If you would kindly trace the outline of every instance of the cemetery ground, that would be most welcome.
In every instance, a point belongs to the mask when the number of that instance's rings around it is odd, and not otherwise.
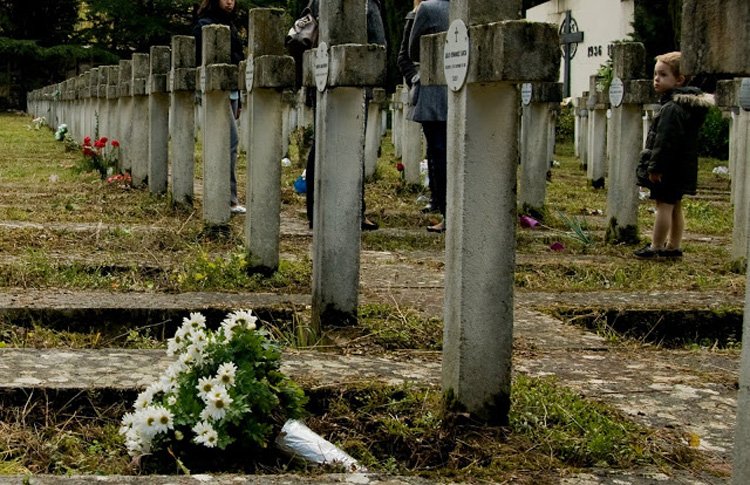
[[[375,472],[431,481],[518,481],[524,483],[593,483],[617,478],[631,484],[666,479],[681,483],[722,483],[728,480],[733,436],[745,276],[730,259],[732,216],[728,178],[711,172],[724,161],[701,159],[699,195],[685,201],[687,232],[682,261],[639,261],[630,256],[635,247],[604,244],[606,191],[590,188],[570,145],[559,145],[547,193],[547,210],[540,227],[517,229],[516,272],[513,404],[508,428],[489,428],[462,415],[442,412],[440,388],[440,352],[442,335],[443,237],[424,231],[435,216],[420,214],[419,189],[403,186],[387,136],[375,177],[366,187],[367,213],[382,229],[362,234],[360,321],[356,327],[328,328],[319,340],[300,345],[310,315],[311,237],[304,215],[304,200],[291,186],[304,167],[303,133],[296,133],[290,150],[291,166],[283,168],[281,265],[274,275],[248,274],[243,246],[243,216],[232,218],[226,234],[207,234],[200,219],[200,183],[193,209],[172,209],[169,200],[76,170],[81,153],[53,139],[51,130],[32,128],[30,116],[2,113],[0,122],[0,475],[183,473],[174,458],[146,459],[139,470],[131,461],[116,430],[140,387],[164,368],[164,341],[189,311],[202,311],[217,323],[229,308],[252,308],[285,347],[285,368],[304,388],[309,398],[307,424]],[[253,464],[227,459],[221,471],[243,473],[300,473],[315,480],[320,472],[268,451]],[[646,239],[654,218],[646,201],[640,206],[639,227]],[[217,455],[209,454],[204,462],[185,463],[192,472],[202,472]],[[241,156],[239,180],[245,181],[245,159]]]

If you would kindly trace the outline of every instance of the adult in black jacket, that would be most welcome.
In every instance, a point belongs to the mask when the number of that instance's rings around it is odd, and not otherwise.
[[[229,26],[231,35],[231,63],[237,64],[244,59],[243,44],[233,23],[236,12],[236,5],[235,0],[203,0],[198,10],[198,19],[193,28],[193,34],[196,40],[196,60],[197,64],[202,64],[202,28],[207,25],[218,24]],[[247,211],[238,201],[237,190],[236,169],[239,139],[236,121],[239,117],[240,111],[240,104],[239,91],[231,91],[230,96],[230,106],[232,114],[232,120],[230,128],[230,187],[231,191],[230,204],[230,211],[234,214],[243,214]]]

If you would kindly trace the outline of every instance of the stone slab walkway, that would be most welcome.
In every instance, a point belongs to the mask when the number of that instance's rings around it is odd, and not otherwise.
[[[573,388],[585,396],[612,404],[636,421],[658,429],[675,430],[686,438],[698,437],[700,448],[720,463],[730,463],[736,407],[736,387],[739,363],[739,351],[673,350],[639,346],[610,344],[602,337],[539,312],[532,308],[553,305],[590,306],[594,300],[597,306],[633,308],[635,299],[640,307],[709,308],[728,304],[741,305],[737,297],[684,293],[656,292],[640,294],[604,292],[579,294],[519,293],[516,299],[514,371],[533,376],[556,376],[563,385]],[[169,364],[163,351],[1,349],[0,356],[0,386],[5,388],[116,389],[139,389]],[[344,356],[313,351],[287,351],[283,369],[312,387],[376,380],[393,384],[408,382],[437,387],[440,382],[440,354],[436,352],[402,352],[380,356]],[[229,305],[267,298],[267,302],[304,301],[300,296],[198,293],[186,295],[127,295],[131,307],[141,305],[155,308]],[[70,309],[74,300],[83,308],[98,302],[102,305],[114,305],[125,295],[101,295],[97,292],[64,292],[57,294],[31,291],[26,294],[0,293],[0,313],[10,307],[58,306]]]

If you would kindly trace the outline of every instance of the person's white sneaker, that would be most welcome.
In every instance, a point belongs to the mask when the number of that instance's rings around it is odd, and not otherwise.
[[[233,214],[245,214],[247,211],[245,207],[239,204],[235,205],[230,206],[230,212]]]

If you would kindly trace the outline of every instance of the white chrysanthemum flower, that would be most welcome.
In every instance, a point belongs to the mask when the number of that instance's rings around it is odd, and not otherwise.
[[[166,400],[168,405],[171,406],[175,406],[177,403],[177,397],[174,395],[169,395]]]
[[[185,323],[177,330],[172,338],[168,340],[167,353],[170,357],[176,355],[183,351],[189,342],[189,337],[192,332],[192,328],[189,323]]]
[[[213,426],[209,422],[205,421],[201,421],[197,423],[192,429],[194,433],[198,436],[204,436],[208,432],[213,430]]]
[[[253,316],[251,310],[238,310],[227,315],[227,316],[222,323],[222,332],[227,340],[232,340],[236,328],[254,330],[256,326],[257,317]]]
[[[142,414],[142,419],[138,419],[137,433],[143,437],[150,439],[162,430],[161,421],[161,412],[155,407],[148,407],[140,411]]]
[[[215,447],[218,440],[218,433],[208,421],[201,421],[192,428],[196,435],[193,439],[193,443],[205,445],[207,447]]]
[[[235,364],[231,362],[227,362],[220,365],[217,371],[216,380],[228,388],[234,385],[237,368]]]
[[[217,445],[218,439],[218,435],[217,430],[211,429],[204,434],[196,436],[193,441],[197,444],[201,444],[209,448],[213,448]]]
[[[205,355],[202,349],[192,344],[186,349],[184,354],[180,357],[185,357],[184,361],[187,365],[194,366],[199,366],[203,364],[205,360]]]
[[[121,423],[119,430],[119,434],[125,435],[128,431],[132,429],[135,422],[135,413],[125,413],[122,418]]]
[[[256,328],[256,324],[257,318],[253,315],[251,310],[238,310],[231,315],[233,315],[238,326],[240,326],[246,329],[252,330]]]
[[[183,325],[189,327],[193,330],[201,329],[205,329],[206,325],[206,318],[202,314],[197,312],[192,312],[194,313],[190,313],[189,317],[184,318]]]
[[[196,358],[195,354],[186,352],[180,355],[177,361],[186,369],[192,368],[196,363]]]
[[[206,413],[214,420],[218,420],[224,418],[230,405],[232,404],[233,400],[229,395],[226,389],[223,385],[216,385],[212,391],[203,399],[206,403]]]
[[[206,377],[201,377],[203,378],[199,378],[199,382],[196,386],[198,393],[199,397],[205,400],[206,396],[213,391],[214,386],[218,383],[214,379]]]
[[[203,349],[208,343],[208,339],[205,331],[201,329],[195,329],[188,337],[191,345],[199,349]]]
[[[134,408],[137,412],[145,409],[152,405],[154,393],[148,388],[141,392],[136,399],[134,404]]]
[[[146,388],[145,392],[148,392],[151,396],[152,402],[156,395],[164,391],[163,387],[160,382],[153,382]]]
[[[155,424],[153,426],[157,433],[165,433],[174,426],[174,418],[173,413],[163,406],[154,406],[152,409],[152,415],[155,420]]]

